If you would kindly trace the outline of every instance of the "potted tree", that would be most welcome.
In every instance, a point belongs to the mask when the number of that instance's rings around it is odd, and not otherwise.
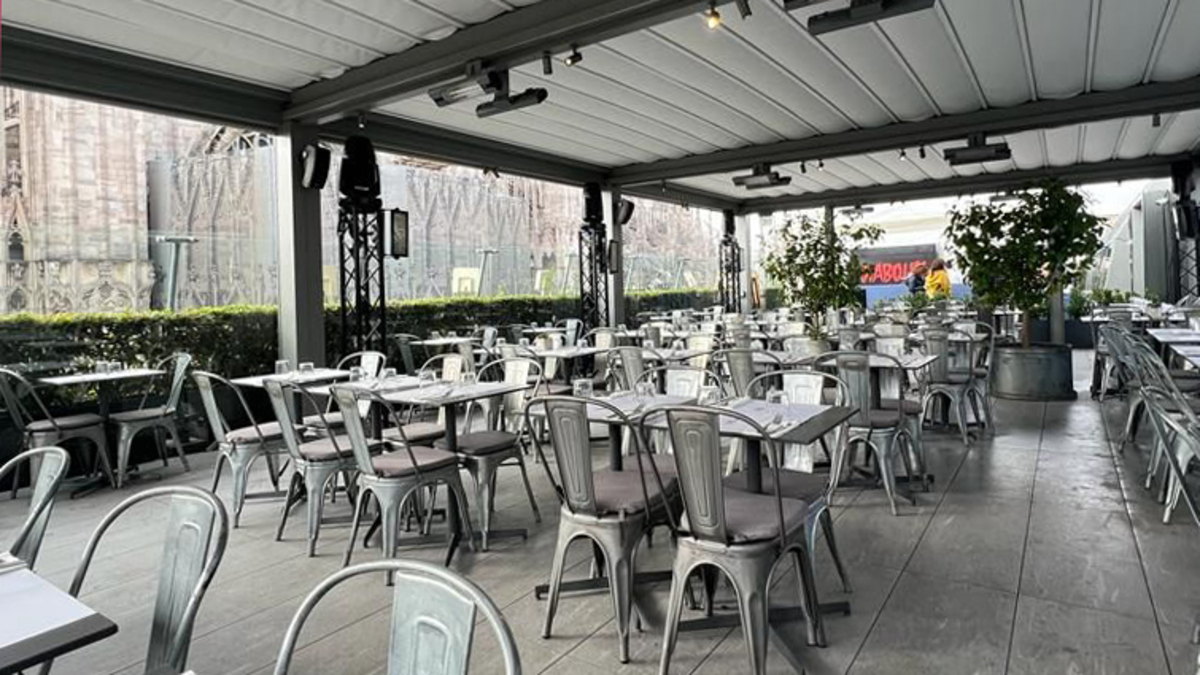
[[[1017,193],[1018,201],[1007,204],[978,203],[952,212],[947,235],[976,297],[986,307],[1008,306],[1022,312],[1021,344],[997,347],[991,392],[998,397],[1035,400],[1074,399],[1070,346],[1032,343],[1034,311],[1044,305],[1051,293],[1061,293],[1064,286],[1078,281],[1101,246],[1102,220],[1088,212],[1085,198],[1059,181],[1049,180]]]
[[[856,252],[858,248],[876,241],[881,233],[880,227],[851,222],[838,225],[829,222],[824,223],[805,215],[789,221],[776,231],[773,241],[769,242],[763,264],[765,272],[778,283],[784,303],[803,306],[810,313],[811,337],[816,340],[823,339],[823,321],[828,311],[848,307],[860,307],[865,305],[862,288],[863,265]]]

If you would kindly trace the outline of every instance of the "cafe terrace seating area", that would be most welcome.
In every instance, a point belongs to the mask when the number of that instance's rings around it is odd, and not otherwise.
[[[279,673],[285,636],[291,672],[380,672],[404,630],[391,623],[396,606],[437,617],[445,608],[415,588],[441,584],[476,605],[474,641],[452,643],[473,672],[551,672],[675,672],[944,673],[1192,672],[1200,594],[1191,581],[1200,555],[1191,464],[1200,439],[1187,422],[1198,373],[1188,359],[1200,335],[1171,310],[1151,321],[1135,306],[1099,309],[1093,316],[1102,348],[1075,353],[1079,401],[1040,403],[980,398],[964,405],[964,428],[936,392],[955,382],[987,392],[993,333],[945,303],[922,312],[840,313],[840,326],[815,341],[798,315],[780,309],[751,317],[704,310],[646,317],[641,326],[579,334],[575,319],[544,326],[481,327],[418,339],[398,338],[398,364],[377,354],[353,355],[332,369],[278,362],[277,373],[207,373],[189,369],[184,355],[155,370],[101,363],[103,371],[40,380],[49,387],[139,377],[158,382],[168,410],[177,384],[198,385],[219,441],[211,451],[143,457],[98,463],[87,438],[39,458],[38,475],[54,477],[65,462],[84,462],[103,484],[80,487],[46,478],[38,499],[0,500],[3,531],[28,534],[15,548],[43,583],[67,590],[119,630],[76,649],[59,648],[55,673]],[[163,588],[189,593],[204,588],[193,623],[152,629]],[[106,512],[127,507],[104,531],[81,586],[74,583],[84,547]],[[9,603],[0,624],[10,631],[51,619],[34,608]],[[108,411],[94,423],[123,430],[131,419],[163,420],[162,407],[143,414]],[[769,622],[752,620],[742,604],[748,595],[770,600]],[[774,576],[760,578],[741,562],[762,555]],[[711,498],[680,483],[687,478],[724,491]],[[322,583],[333,587],[317,602],[302,600]],[[77,434],[60,418],[51,430],[25,432]],[[707,497],[725,519],[705,522]],[[10,556],[6,575],[30,574]],[[675,635],[673,649],[664,651],[664,625]],[[1156,439],[1165,437],[1177,453],[1157,451]],[[207,544],[185,536],[197,522]],[[299,632],[288,632],[298,611],[306,617]],[[1093,367],[1101,389],[1089,398]],[[562,584],[553,605],[546,585]],[[64,611],[54,595],[45,612]],[[5,370],[10,393],[19,375]]]

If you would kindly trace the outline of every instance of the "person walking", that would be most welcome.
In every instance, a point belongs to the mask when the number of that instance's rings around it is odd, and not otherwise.
[[[925,280],[924,286],[927,297],[933,300],[948,298],[951,293],[951,284],[945,262],[939,258],[934,261],[931,265],[930,271]]]
[[[928,269],[924,262],[918,262],[912,269],[905,281],[907,289],[910,295],[914,295],[925,291],[926,276]]]

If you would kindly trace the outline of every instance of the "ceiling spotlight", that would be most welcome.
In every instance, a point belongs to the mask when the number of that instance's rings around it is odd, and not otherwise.
[[[577,47],[573,46],[572,49],[572,53],[566,56],[563,60],[564,64],[571,68],[583,60],[583,55],[579,52]]]
[[[749,3],[749,0],[736,0],[736,6],[741,18],[744,20],[752,15],[752,10]]]
[[[800,167],[801,173],[806,175],[807,171],[806,162],[802,161]]]
[[[807,23],[808,32],[815,36],[830,32],[879,21],[889,18],[931,8],[936,4],[936,0],[852,0],[850,6],[844,9],[825,12],[811,17]],[[784,6],[790,10],[790,6]]]
[[[1160,128],[1162,125],[1161,113],[1154,113],[1152,117],[1152,128]]]
[[[920,159],[926,159],[926,150],[924,146],[923,145],[919,147],[919,149],[918,154]]]
[[[553,75],[553,61],[551,52],[545,51],[542,56],[542,65],[543,75],[548,76]]]
[[[818,166],[817,167],[819,171],[823,171],[826,169],[825,168],[823,160],[819,160],[818,162]]]
[[[899,154],[899,160],[902,162],[907,162],[908,160],[907,154],[905,149],[900,149]]]
[[[776,171],[772,171],[769,164],[761,163],[754,166],[751,174],[733,177],[733,184],[748,189],[758,189],[771,187],[785,186],[791,184],[791,177],[783,177]]]
[[[969,136],[967,146],[950,148],[946,148],[943,152],[945,160],[952,166],[956,165],[1006,160],[1011,159],[1012,154],[1008,144],[1004,142],[994,143],[987,143],[985,134],[974,134]]]
[[[866,214],[874,212],[874,208],[870,206],[865,206],[867,207],[859,205],[841,210],[841,214],[853,218],[859,218]]]
[[[714,1],[703,14],[706,24],[709,29],[714,30],[720,27],[722,23],[722,17],[716,6]]]

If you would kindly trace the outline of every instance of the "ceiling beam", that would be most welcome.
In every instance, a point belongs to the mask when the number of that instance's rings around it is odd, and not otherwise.
[[[332,141],[343,141],[346,137],[360,133],[370,138],[376,150],[389,152],[485,169],[493,169],[505,173],[575,185],[581,185],[588,182],[604,183],[607,170],[603,167],[509,144],[386,115],[372,114],[365,117],[365,128],[360,130],[356,120],[345,119],[321,128],[322,137]]]
[[[1200,156],[1180,155],[1146,157],[1137,159],[1083,164],[1061,167],[1053,167],[960,177],[806,193],[800,195],[746,200],[742,205],[742,213],[769,213],[785,210],[795,210],[824,207],[844,207],[900,201],[1000,192],[1023,188],[1036,181],[1055,178],[1070,184],[1083,184],[1114,181],[1170,177],[1170,164],[1180,161],[1196,161]]]
[[[287,92],[240,81],[6,25],[3,30],[3,66],[0,70],[0,82],[6,85],[216,123],[276,131],[282,124],[282,109],[288,98]]]
[[[612,171],[611,180],[616,184],[631,185],[735,171],[762,162],[773,164],[819,160],[906,148],[964,139],[970,134],[1003,135],[1038,129],[1047,129],[1104,120],[1189,110],[1200,108],[1200,76],[1176,82],[1145,84],[1121,90],[1089,93],[1066,99],[1036,101],[1013,107],[988,109],[970,113],[942,116],[918,122],[911,122],[718,151],[705,154],[618,167]]]
[[[681,185],[670,183],[665,184],[638,186],[622,188],[622,195],[651,199],[678,204],[685,207],[698,207],[722,211],[729,210],[737,212],[743,207],[741,201],[728,198],[718,194]]]
[[[326,123],[420,93],[436,85],[462,77],[468,63],[479,60],[489,67],[510,68],[540,60],[544,52],[560,53],[599,42],[701,11],[710,4],[705,0],[551,0],[537,3],[505,13],[483,23],[464,28],[444,39],[427,43],[350,70],[337,77],[307,85],[294,91],[291,104],[285,112],[286,118],[321,123]]]

